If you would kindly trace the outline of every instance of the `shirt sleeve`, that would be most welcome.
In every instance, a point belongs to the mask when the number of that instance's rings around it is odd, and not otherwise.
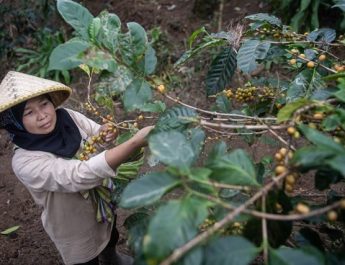
[[[61,158],[49,153],[38,151],[29,151],[21,149],[17,149],[12,160],[12,165],[14,172],[21,182],[29,188],[37,192],[47,191],[58,192],[77,192],[91,189],[102,184],[103,178],[114,177],[116,173],[108,164],[105,159],[105,151],[93,157],[86,161],[82,161],[75,159],[67,159]]]

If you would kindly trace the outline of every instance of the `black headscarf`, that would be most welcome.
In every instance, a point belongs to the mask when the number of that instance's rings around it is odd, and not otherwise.
[[[47,134],[33,134],[28,132],[25,128],[22,121],[25,106],[27,102],[23,102],[2,113],[0,119],[0,128],[6,129],[10,133],[13,143],[22,148],[33,151],[42,151],[49,152],[62,157],[71,158],[75,155],[79,148],[82,138],[78,128],[67,111],[62,108],[56,110],[56,117],[57,115],[56,125],[53,131]]]

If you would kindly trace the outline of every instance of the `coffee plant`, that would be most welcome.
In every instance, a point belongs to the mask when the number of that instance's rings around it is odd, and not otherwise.
[[[116,15],[104,12],[95,17],[84,7],[70,0],[57,0],[57,8],[61,15],[75,30],[75,37],[55,49],[50,56],[50,69],[65,70],[79,67],[89,76],[86,108],[112,125],[109,130],[134,130],[145,117],[142,113],[135,120],[119,121],[115,116],[102,115],[91,99],[92,76],[97,75],[101,78],[95,89],[95,100],[114,114],[114,101],[121,100],[126,111],[155,112],[157,120],[148,140],[151,163],[161,163],[160,170],[152,170],[129,182],[120,196],[114,196],[120,207],[137,210],[124,222],[129,231],[129,242],[135,255],[135,264],[184,264],[279,264],[343,264],[344,233],[331,225],[344,225],[345,195],[332,189],[332,184],[343,184],[345,173],[345,62],[336,55],[345,45],[344,40],[337,38],[335,29],[321,28],[305,34],[296,33],[274,16],[260,13],[246,17],[248,26],[236,25],[227,32],[210,33],[203,27],[193,33],[188,40],[189,48],[176,63],[175,67],[190,63],[204,51],[210,51],[215,55],[209,67],[205,82],[205,94],[209,97],[210,109],[200,109],[170,95],[167,88],[154,73],[157,60],[145,30],[135,22],[127,23],[128,32],[123,33],[120,20]],[[256,140],[274,142],[275,150],[270,156],[255,162],[245,149],[231,149],[224,140],[230,137],[243,137],[250,145]],[[314,181],[316,190],[327,191],[326,200],[313,200],[296,190],[296,183],[301,179]],[[314,228],[322,224],[327,224],[325,229],[335,234],[330,240],[341,240],[339,247],[327,245]],[[82,158],[95,151],[93,145],[100,135],[86,145]],[[166,110],[165,103],[154,100],[154,95],[174,104]],[[219,139],[210,149],[204,149],[205,143]],[[239,76],[241,80],[236,86],[234,76]]]

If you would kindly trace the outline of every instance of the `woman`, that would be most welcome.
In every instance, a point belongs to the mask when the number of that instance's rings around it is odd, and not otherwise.
[[[129,259],[120,258],[115,251],[115,245],[118,239],[118,233],[115,226],[115,215],[110,210],[111,217],[108,222],[100,222],[95,219],[96,214],[100,209],[95,208],[94,196],[83,197],[81,192],[86,192],[102,186],[106,179],[116,175],[116,168],[140,148],[146,145],[145,138],[153,127],[149,126],[140,130],[130,139],[122,144],[98,154],[85,161],[75,159],[86,140],[102,131],[106,131],[105,141],[109,142],[115,140],[116,134],[107,130],[106,126],[101,126],[77,112],[68,109],[58,108],[71,94],[71,89],[60,83],[12,71],[5,76],[0,85],[0,127],[8,131],[15,148],[12,163],[13,170],[16,175],[29,191],[37,204],[43,208],[41,217],[44,228],[56,246],[66,264],[130,264]],[[105,203],[100,198],[96,198],[98,202]]]

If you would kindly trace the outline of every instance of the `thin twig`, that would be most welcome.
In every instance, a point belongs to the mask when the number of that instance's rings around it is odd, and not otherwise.
[[[239,129],[258,130],[269,130],[269,128],[272,129],[276,130],[285,129],[289,126],[285,125],[277,125],[269,126],[265,124],[263,125],[250,125],[234,124],[214,123],[203,120],[200,120],[200,124],[201,126],[205,126],[217,128],[235,129]]]
[[[263,254],[264,264],[268,265],[268,243],[267,226],[267,222],[266,218],[262,218],[262,231],[263,249]],[[262,210],[265,214],[266,212],[266,195],[265,193],[262,197]]]

